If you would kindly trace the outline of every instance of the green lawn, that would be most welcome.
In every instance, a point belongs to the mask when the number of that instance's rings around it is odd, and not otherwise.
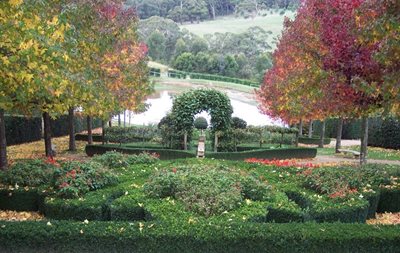
[[[383,160],[391,160],[396,161],[400,160],[400,150],[386,149],[374,147],[368,147],[368,158],[370,159]],[[335,155],[335,149],[333,148],[318,148],[318,155]],[[349,147],[347,147],[344,149],[359,151],[361,147],[357,146],[353,146]]]
[[[191,32],[197,35],[202,36],[206,34],[212,34],[217,32],[222,33],[230,32],[233,33],[241,33],[246,31],[250,27],[258,26],[266,30],[272,32],[269,43],[272,45],[273,39],[280,35],[282,30],[283,26],[284,17],[286,16],[293,19],[296,13],[288,10],[283,16],[278,13],[269,14],[264,17],[260,16],[253,18],[237,18],[233,16],[227,16],[219,18],[215,20],[208,21],[202,22],[198,24],[184,24],[179,27],[187,29]]]

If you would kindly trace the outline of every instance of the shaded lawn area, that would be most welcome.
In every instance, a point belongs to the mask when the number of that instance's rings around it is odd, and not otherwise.
[[[383,160],[391,160],[396,161],[400,160],[400,150],[387,149],[375,147],[368,147],[368,158],[370,159]],[[317,155],[336,155],[335,152],[335,148],[318,148],[317,151]],[[360,150],[360,146],[352,146],[348,147],[343,147],[343,149],[358,151]],[[337,154],[337,156],[347,156],[349,155]]]

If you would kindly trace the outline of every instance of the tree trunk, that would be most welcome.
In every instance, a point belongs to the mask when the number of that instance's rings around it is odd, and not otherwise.
[[[360,149],[360,164],[363,165],[367,163],[367,159],[368,151],[367,153],[368,137],[368,117],[363,117],[362,120],[361,146]]]
[[[45,150],[46,157],[53,157],[54,155],[54,153],[52,148],[51,131],[50,121],[50,117],[48,112],[44,112],[46,113],[43,113],[44,131]]]
[[[121,127],[121,117],[119,112],[118,117],[118,127]]]
[[[320,135],[320,140],[318,148],[319,146],[319,148],[323,148],[324,147],[325,131],[326,121],[324,120],[323,119],[322,123]]]
[[[0,170],[6,170],[7,168],[8,163],[7,160],[7,152],[6,148],[7,148],[5,132],[5,123],[4,110],[2,109],[0,109]]]
[[[104,146],[105,142],[105,129],[106,123],[103,119],[102,122],[102,143]]]
[[[110,119],[108,123],[110,128],[111,126],[112,128],[112,119]]]
[[[124,110],[124,119],[123,126],[126,127],[126,110]]]
[[[303,135],[303,121],[304,120],[300,119],[299,126],[299,134],[298,132],[299,136],[301,136]]]
[[[216,15],[215,10],[215,6],[213,5],[209,6],[211,7],[212,15],[212,19],[215,20]]]
[[[187,133],[185,130],[184,137],[184,150],[187,150]]]
[[[308,137],[311,138],[312,138],[313,130],[313,120],[310,120],[309,124],[309,128]]]
[[[87,116],[87,123],[88,139],[88,144],[91,144],[89,145],[93,144],[92,128],[92,120],[91,116]]]
[[[74,109],[72,108],[71,107],[68,111],[68,119],[69,137],[69,151],[76,151],[75,133],[74,118]]]
[[[214,142],[214,152],[217,152],[218,148],[218,136],[216,131],[215,134],[214,139],[215,137]]]
[[[338,120],[337,130],[336,143],[335,152],[340,154],[339,149],[341,149],[342,132],[343,126],[343,119],[341,116]]]

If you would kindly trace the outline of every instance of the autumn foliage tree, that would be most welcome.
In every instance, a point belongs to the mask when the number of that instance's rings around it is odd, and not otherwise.
[[[362,12],[363,8],[371,12],[375,18],[383,14],[366,7],[370,2],[362,0],[308,0],[303,2],[294,21],[287,21],[277,50],[274,55],[274,68],[266,74],[264,84],[258,93],[261,110],[272,116],[281,118],[288,122],[296,121],[304,117],[309,119],[316,118],[324,118],[328,116],[351,117],[363,117],[364,123],[361,153],[363,163],[366,158],[367,130],[367,118],[369,114],[381,109],[386,104],[385,95],[381,91],[383,83],[383,65],[374,58],[383,40],[379,39],[368,43],[359,39],[365,28],[362,24]]]
[[[5,169],[7,165],[4,123],[4,110],[29,115],[42,113],[45,125],[45,144],[47,156],[52,156],[51,137],[49,119],[78,107],[83,108],[86,115],[107,118],[115,108],[135,109],[141,105],[145,97],[153,90],[147,79],[146,58],[146,47],[137,42],[136,29],[137,18],[133,11],[124,7],[122,1],[78,1],[74,0],[62,1],[33,1],[9,0],[0,2],[0,63],[0,168]]]

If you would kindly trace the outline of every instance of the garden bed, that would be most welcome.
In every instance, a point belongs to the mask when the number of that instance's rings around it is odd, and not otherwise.
[[[92,161],[80,164],[68,162],[60,164],[56,161],[36,162],[29,163],[30,174],[39,175],[35,178],[17,177],[24,166],[16,165],[20,172],[7,173],[1,176],[2,182],[12,185],[2,190],[1,209],[40,210],[47,220],[40,222],[0,222],[0,251],[13,252],[67,251],[96,252],[116,251],[121,252],[131,252],[133,248],[139,252],[254,252],[264,251],[301,252],[318,251],[329,246],[329,252],[396,252],[400,239],[400,226],[373,226],[365,224],[367,217],[373,217],[378,209],[382,211],[400,211],[400,203],[395,201],[400,195],[398,177],[400,168],[391,166],[382,167],[377,165],[359,168],[343,167],[320,168],[316,166],[298,164],[294,162],[268,161],[254,158],[244,162],[224,161],[208,159],[191,159],[171,161],[160,161],[152,155],[127,156],[114,152],[95,157]],[[54,175],[37,173],[36,165],[50,173],[54,168]],[[89,181],[91,188],[84,188]]]

